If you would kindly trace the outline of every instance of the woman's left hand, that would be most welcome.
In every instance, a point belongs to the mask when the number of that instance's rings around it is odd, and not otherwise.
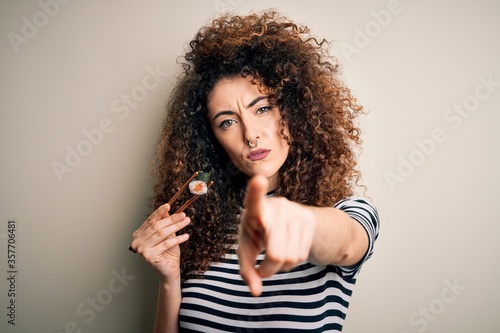
[[[280,271],[288,271],[308,258],[314,235],[315,225],[313,214],[307,207],[280,197],[265,197],[268,190],[268,179],[262,176],[255,176],[248,182],[246,195],[244,201],[245,208],[241,216],[238,240],[238,254],[240,266],[240,274],[249,287],[252,295],[259,296],[262,291],[262,278],[268,277]],[[264,249],[266,250],[264,259],[258,268],[255,265],[256,258]]]

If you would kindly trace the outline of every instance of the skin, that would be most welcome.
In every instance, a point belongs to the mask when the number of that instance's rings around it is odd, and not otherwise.
[[[321,265],[353,265],[361,260],[368,248],[368,237],[362,226],[340,210],[329,207],[315,207],[302,205],[281,197],[267,197],[266,193],[278,186],[278,171],[288,156],[289,146],[279,134],[279,110],[275,107],[270,109],[268,98],[247,78],[237,77],[221,79],[215,86],[209,97],[208,108],[208,119],[216,137],[235,165],[248,176],[247,190],[244,200],[244,210],[241,216],[238,238],[238,253],[241,275],[248,285],[252,295],[259,296],[262,291],[262,279],[281,271],[288,271],[305,260]],[[180,273],[180,244],[188,239],[188,234],[175,235],[191,222],[184,213],[169,215],[170,208],[167,204],[158,208],[133,235],[132,247],[150,264],[160,277],[157,311],[154,332],[178,332],[178,315],[181,302]],[[265,148],[267,156],[256,161],[249,159],[250,151]],[[256,256],[265,249],[267,254],[259,267],[255,267]],[[256,148],[250,148],[247,141],[259,141]],[[287,128],[284,134],[289,135]]]
[[[280,115],[278,107],[272,107],[266,95],[258,90],[258,86],[251,82],[251,77],[244,78],[239,76],[234,78],[224,78],[217,83],[209,97],[208,108],[208,119],[216,138],[224,149],[235,166],[250,178],[258,174],[267,177],[272,190],[277,187],[278,171],[288,157],[289,146],[286,140],[279,135],[279,125]],[[269,150],[269,154],[265,158],[255,161],[249,159],[249,153],[260,149]],[[248,142],[254,142],[258,139],[258,145],[254,148],[250,147]],[[289,135],[287,127],[284,134]]]
[[[190,235],[184,234],[176,236],[176,232],[181,230],[190,223],[190,219],[184,213],[169,215],[170,206],[166,204],[161,206],[149,216],[147,220],[133,234],[133,239],[131,246],[139,254],[143,257],[157,273],[160,278],[156,318],[154,332],[178,332],[178,317],[181,300],[180,273],[180,249],[179,245],[188,239]]]

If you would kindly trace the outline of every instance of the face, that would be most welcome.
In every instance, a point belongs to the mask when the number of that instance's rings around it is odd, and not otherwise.
[[[238,76],[234,78],[223,78],[215,85],[209,97],[208,104],[208,120],[215,136],[228,155],[230,159],[238,169],[249,177],[259,174],[268,178],[270,191],[278,187],[278,171],[285,161],[289,152],[289,146],[286,140],[280,136],[280,115],[278,107],[270,105],[268,96],[263,93],[259,92],[257,85],[251,83],[251,77]],[[286,127],[284,132],[289,138],[289,131]],[[253,145],[257,142],[255,147],[250,147],[249,142]]]

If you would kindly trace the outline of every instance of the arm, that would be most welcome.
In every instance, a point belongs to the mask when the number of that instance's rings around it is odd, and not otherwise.
[[[368,236],[363,226],[352,218],[346,213],[336,208],[324,207],[316,207],[304,206],[304,209],[310,210],[314,221],[315,229],[312,244],[309,255],[309,260],[314,263],[324,265],[331,264],[339,266],[348,266],[357,264],[363,257],[366,253],[368,248]]]
[[[249,286],[253,295],[260,295],[262,284],[261,279],[272,275],[279,271],[287,271],[307,259],[316,264],[346,266],[354,265],[362,260],[369,248],[369,239],[367,233],[362,225],[340,209],[328,207],[314,207],[303,205],[290,201],[285,198],[266,198],[267,180],[263,177],[256,176],[249,181],[245,201],[245,209],[241,219],[239,235],[238,254],[240,262],[240,273]],[[255,269],[255,258],[265,248],[267,253],[259,267]]]
[[[160,281],[156,314],[154,329],[153,333],[163,333],[167,332],[174,333],[178,333],[178,316],[182,298],[181,296],[180,279],[177,279],[169,283]]]
[[[183,213],[169,215],[170,206],[165,204],[152,213],[139,229],[134,232],[131,248],[143,257],[158,274],[160,279],[156,317],[154,328],[154,333],[178,332],[178,317],[181,301],[180,272],[180,249],[179,244],[185,242],[188,238],[187,234],[176,235],[176,233],[190,223],[190,219]]]

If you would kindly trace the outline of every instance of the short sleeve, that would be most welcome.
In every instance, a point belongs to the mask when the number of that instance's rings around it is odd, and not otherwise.
[[[360,270],[363,263],[367,261],[372,255],[375,241],[378,237],[379,231],[379,218],[377,210],[373,205],[363,198],[353,196],[342,200],[336,203],[333,207],[341,210],[349,215],[353,219],[361,224],[365,230],[368,236],[368,246],[367,251],[361,260],[357,264],[350,266],[338,266],[338,273],[345,277],[354,278]]]

